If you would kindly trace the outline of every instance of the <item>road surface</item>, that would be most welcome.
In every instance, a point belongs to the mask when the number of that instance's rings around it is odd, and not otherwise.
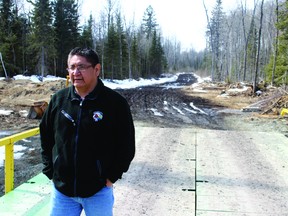
[[[203,215],[212,216],[217,215],[222,216],[248,216],[263,215],[267,216],[288,215],[288,141],[287,137],[280,133],[214,130],[189,128],[163,128],[141,125],[136,123],[136,134],[137,152],[129,171],[115,185],[115,203],[114,216],[136,216],[140,215],[155,216],[173,216],[177,215],[182,216]]]

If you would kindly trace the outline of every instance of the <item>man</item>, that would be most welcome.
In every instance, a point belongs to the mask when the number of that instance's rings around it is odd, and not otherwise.
[[[87,216],[112,216],[114,200],[113,191],[113,184],[119,179],[121,179],[123,173],[128,171],[129,166],[135,155],[135,134],[133,121],[129,106],[126,100],[121,95],[105,86],[99,77],[101,67],[97,53],[91,49],[75,47],[68,55],[68,71],[72,85],[55,93],[52,97],[40,123],[41,153],[44,166],[43,172],[48,178],[53,180],[52,203],[50,215],[61,216],[65,215],[74,216],[79,216],[83,208]]]

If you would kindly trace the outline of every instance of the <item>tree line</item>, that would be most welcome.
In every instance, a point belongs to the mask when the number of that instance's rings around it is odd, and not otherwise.
[[[254,8],[248,9],[246,5],[246,1],[241,1],[237,9],[227,14],[223,12],[222,4],[222,0],[216,0],[216,5],[213,10],[210,18],[207,11],[204,0],[203,1],[206,12],[208,26],[207,29],[207,43],[209,44],[206,51],[208,64],[210,68],[211,76],[213,80],[222,81],[247,81],[253,84],[255,90],[258,83],[263,81],[275,85],[287,84],[287,71],[288,57],[287,53],[288,47],[288,27],[287,23],[288,19],[288,1],[275,0],[271,1],[258,0],[254,0]]]
[[[99,20],[95,21],[92,13],[85,24],[80,25],[80,18],[78,1],[70,0],[57,0],[53,1],[45,0],[27,0],[33,7],[32,11],[24,13],[20,5],[15,3],[11,0],[2,0],[0,3],[0,50],[3,62],[0,71],[0,76],[13,76],[19,74],[36,74],[41,76],[52,75],[63,77],[67,76],[67,56],[70,50],[77,46],[89,47],[95,49],[100,56],[102,68],[102,77],[109,79],[117,79],[147,77],[159,77],[168,67],[162,43],[161,34],[156,18],[156,14],[151,6],[146,9],[141,26],[136,28],[134,24],[127,24],[123,22],[123,17],[119,8],[115,6],[115,2],[108,0],[107,5],[101,13]]]
[[[20,2],[9,0],[0,0],[0,54],[2,66],[0,70],[0,76],[13,76],[19,74],[36,74],[41,76],[52,75],[63,77],[67,76],[67,56],[72,47],[79,46],[91,47],[98,52],[102,67],[102,78],[110,79],[143,78],[157,77],[166,72],[174,72],[191,71],[196,72],[200,75],[210,75],[213,81],[246,81],[255,84],[260,81],[267,81],[274,85],[287,84],[287,51],[288,45],[287,40],[288,2],[283,0],[255,0],[253,9],[246,7],[246,0],[241,0],[236,9],[225,13],[222,7],[222,0],[215,0],[215,5],[210,14],[203,0],[203,7],[207,17],[206,48],[201,51],[196,51],[192,48],[183,51],[181,44],[176,38],[172,39],[166,38],[161,34],[161,26],[157,23],[156,14],[152,6],[148,6],[144,12],[142,21],[138,26],[134,20],[127,22],[121,12],[119,2],[115,0],[106,0],[106,6],[101,10],[100,15],[90,14],[88,20],[81,24],[78,1],[70,0],[25,0],[34,7],[31,11],[26,12]]]

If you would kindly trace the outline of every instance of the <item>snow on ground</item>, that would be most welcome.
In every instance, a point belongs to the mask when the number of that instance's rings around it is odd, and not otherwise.
[[[118,89],[116,88],[126,89],[144,86],[159,84],[163,84],[168,82],[172,82],[177,80],[179,74],[175,74],[175,75],[164,76],[160,78],[156,79],[152,78],[153,79],[145,79],[141,78],[137,80],[133,79],[115,80],[103,79],[104,84],[112,89]],[[41,77],[35,75],[29,76],[18,75],[13,77],[13,79],[18,80],[30,80],[37,83],[37,82],[41,82],[57,80],[66,80],[66,78],[57,77],[49,75],[46,77],[41,78]],[[4,80],[5,78],[0,76],[0,80]]]
[[[165,75],[167,74],[164,75],[160,78],[155,79],[155,78],[150,79],[146,79],[140,78],[138,80],[132,79],[116,80],[102,79],[102,80],[106,86],[110,87],[112,89],[118,89],[116,88],[126,89],[144,86],[154,85],[159,84],[163,84],[176,81],[178,77],[178,76],[183,73],[179,73],[172,75],[171,74]],[[28,76],[18,75],[13,77],[13,79],[18,80],[20,79],[25,80],[30,80],[34,82],[41,82],[57,80],[66,80],[66,78],[57,77],[49,75],[45,77],[41,78],[41,77],[36,75]],[[205,78],[201,78],[195,74],[194,75],[198,80],[198,82],[193,84],[192,87],[194,87],[198,85],[198,84],[210,79],[209,77]],[[6,78],[4,77],[0,77],[0,80],[4,80]]]
[[[14,147],[14,159],[20,159],[23,154],[24,154],[26,149],[28,148],[22,145],[19,145],[15,144]],[[4,164],[5,153],[5,149],[4,147],[0,147],[0,166],[1,168]],[[21,141],[28,142],[30,141],[24,139]]]

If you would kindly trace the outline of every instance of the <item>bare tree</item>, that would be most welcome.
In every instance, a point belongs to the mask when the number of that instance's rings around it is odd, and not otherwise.
[[[210,32],[209,39],[212,54],[211,71],[211,79],[214,80],[214,65],[215,59],[213,54],[214,52],[214,46],[212,42],[212,28],[211,26],[209,17],[207,8],[205,4],[205,1],[203,0],[203,5],[205,10],[207,22],[208,29],[210,29],[209,34]]]
[[[96,32],[96,34],[95,34],[97,38],[98,44],[96,44],[96,50],[99,51],[100,51],[101,59],[101,76],[103,80],[105,77],[104,57],[105,51],[105,42],[107,38],[107,22],[106,15],[104,11],[101,11],[98,23],[95,23],[95,27],[94,28]]]
[[[272,74],[271,85],[274,85],[274,79],[276,67],[277,58],[278,54],[278,50],[279,34],[279,29],[277,28],[276,32],[275,43],[274,56],[273,63]],[[279,5],[278,0],[276,0],[276,25],[278,24],[279,18]]]
[[[134,16],[130,23],[127,23],[127,22],[124,16],[124,26],[127,43],[128,49],[128,65],[129,75],[129,79],[131,79],[133,78],[132,71],[132,61],[131,57],[132,49],[133,35],[135,31]]]
[[[107,17],[108,23],[107,22],[108,27],[107,28],[109,29],[111,21],[113,14],[112,16],[113,10],[115,3],[113,0],[106,0],[107,2],[106,9],[107,13]]]
[[[263,23],[263,8],[264,0],[262,0],[261,4],[260,15],[260,22],[259,26],[258,41],[257,51],[256,62],[255,73],[254,77],[253,88],[254,93],[256,92],[256,88],[258,80],[259,63],[260,56],[261,42],[262,25]]]
[[[5,78],[9,78],[8,77],[4,63],[1,52],[0,53],[0,59],[3,69],[5,73]]]
[[[246,80],[247,66],[247,59],[248,55],[247,54],[248,50],[248,46],[250,39],[251,36],[253,31],[255,19],[255,15],[257,6],[257,2],[256,5],[254,0],[254,7],[250,23],[250,25],[248,33],[246,33],[245,17],[247,16],[246,10],[247,12],[246,4],[246,0],[245,1],[245,6],[243,6],[243,2],[241,0],[242,18],[242,22],[243,34],[245,42],[244,53],[244,59],[243,74],[243,78],[244,82]]]
[[[122,35],[123,37],[123,32],[122,19],[121,14],[118,10],[118,12],[116,12],[116,25],[118,38],[119,48],[119,74],[122,79],[123,77],[123,40]]]

